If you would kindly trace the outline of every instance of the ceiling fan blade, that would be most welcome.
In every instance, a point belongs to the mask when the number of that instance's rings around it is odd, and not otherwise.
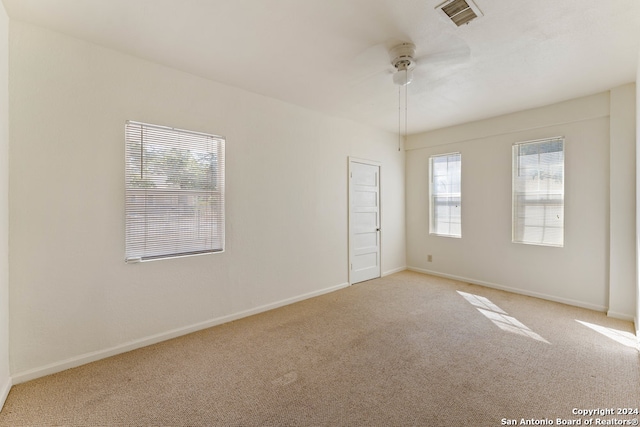
[[[392,47],[403,42],[397,39],[390,39],[385,42],[377,44],[369,47],[354,57],[350,63],[350,82],[352,87],[363,83],[371,79],[380,74],[390,75],[396,71],[391,62],[389,56],[389,52]]]
[[[460,85],[461,77],[465,72],[465,63],[454,65],[448,65],[417,67],[414,71],[414,77],[410,87],[411,93],[416,96],[420,96],[428,93],[432,94],[452,85]]]
[[[371,84],[374,81],[378,82],[382,81],[382,77],[383,78],[390,81],[394,71],[392,68],[386,68],[386,69],[375,71],[370,73],[366,75],[358,76],[350,80],[349,86],[354,87]]]
[[[468,63],[471,58],[471,53],[470,49],[467,45],[463,45],[454,49],[425,54],[416,58],[417,67],[429,66],[434,65],[453,66]]]

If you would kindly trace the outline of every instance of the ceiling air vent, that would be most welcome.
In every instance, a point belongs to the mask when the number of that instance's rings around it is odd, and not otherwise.
[[[439,10],[449,19],[458,26],[460,26],[468,23],[472,20],[483,15],[479,8],[475,4],[472,0],[448,0],[435,8]]]

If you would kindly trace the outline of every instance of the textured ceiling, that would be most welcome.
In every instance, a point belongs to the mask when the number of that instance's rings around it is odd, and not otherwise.
[[[434,9],[443,0],[35,0],[2,0],[11,19],[28,22],[223,83],[333,115],[345,117],[393,132],[398,132],[398,87],[393,84],[387,49],[396,42],[410,41],[416,44],[418,61],[414,81],[408,88],[408,131],[414,133],[526,109],[606,90],[635,80],[640,44],[640,2],[636,0],[476,0],[484,15],[459,29]]]

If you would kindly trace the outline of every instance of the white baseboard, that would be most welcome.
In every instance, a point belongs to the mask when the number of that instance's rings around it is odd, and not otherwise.
[[[496,289],[507,291],[513,293],[529,296],[579,307],[602,312],[606,312],[607,308],[604,306],[588,303],[581,301],[559,297],[552,295],[536,292],[518,288],[514,288],[502,285],[478,280],[429,270],[413,267],[407,267],[408,270],[425,274],[442,277]]]
[[[1,411],[5,403],[12,386],[12,378],[8,378],[5,384],[2,385],[0,389],[0,411]]]
[[[12,375],[12,384],[18,384],[35,379],[116,355],[198,331],[263,312],[335,291],[350,286],[347,282],[338,285],[304,294],[247,310],[209,320],[188,326],[171,330],[105,349],[87,353],[61,361]]]
[[[609,310],[608,312],[607,310],[607,316],[613,318],[627,321],[634,322],[634,316]]]
[[[405,266],[386,271],[382,273],[382,277],[384,277],[393,274],[403,271],[407,270],[407,267]]]

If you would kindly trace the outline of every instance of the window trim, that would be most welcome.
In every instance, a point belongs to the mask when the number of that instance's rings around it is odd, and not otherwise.
[[[429,177],[428,175],[429,183],[429,235],[443,237],[462,239],[462,207],[461,209],[462,201],[462,155],[460,151],[451,152],[431,155],[429,158]],[[455,155],[459,156],[460,162],[460,193],[447,193],[449,194],[458,196],[460,200],[460,234],[442,233],[435,232],[435,213],[434,211],[435,207],[433,187],[433,162],[434,158],[452,156]]]
[[[562,248],[565,244],[565,177],[566,155],[566,141],[564,136],[555,136],[551,137],[538,139],[519,142],[512,144],[512,233],[512,243],[537,246]],[[516,227],[517,223],[516,218],[517,213],[516,204],[517,198],[527,194],[525,193],[516,193],[516,173],[519,169],[516,154],[516,147],[527,144],[531,144],[547,142],[559,141],[562,146],[562,192],[554,194],[561,195],[562,209],[562,236],[561,243],[553,243],[537,242],[521,240],[516,239]],[[553,203],[538,202],[538,205],[548,206]]]
[[[223,136],[207,133],[128,120],[125,123],[125,263],[147,262],[168,259],[197,256],[224,252],[226,244],[225,239],[225,225],[226,221],[225,206],[226,195],[225,190],[225,146],[226,140]],[[132,175],[143,174],[145,158],[142,152],[144,146],[143,137],[140,137],[141,151],[139,165],[129,166],[132,160],[129,153],[130,145],[136,142],[129,137],[130,127],[140,129],[141,135],[144,129],[160,132],[174,133],[171,135],[163,135],[155,141],[159,143],[164,137],[177,139],[181,136],[209,139],[210,148],[203,153],[215,155],[216,173],[210,177],[211,182],[214,186],[210,188],[181,188],[173,188],[167,185],[152,189],[144,187],[137,188],[130,184],[129,179]],[[174,249],[161,254],[144,254],[144,250],[132,251],[129,245],[130,230],[137,228],[129,219],[130,215],[136,212],[134,206],[130,202],[129,197],[135,197],[135,192],[142,192],[144,208],[144,228],[147,229],[147,203],[153,200],[153,196],[167,197],[174,193],[178,198],[177,202],[165,206],[173,206],[177,207],[192,206],[178,201],[181,197],[192,195],[200,200],[200,196],[209,197],[214,196],[215,200],[210,199],[205,202],[212,218],[205,223],[212,227],[210,242],[192,250],[186,250]],[[204,141],[192,140],[186,149],[199,151],[196,145]],[[170,241],[157,239],[150,242],[162,242],[170,246]],[[185,240],[177,240],[172,243],[184,244]],[[146,245],[147,234],[142,238]],[[199,224],[196,230],[202,230]],[[146,194],[149,192],[158,194]]]

